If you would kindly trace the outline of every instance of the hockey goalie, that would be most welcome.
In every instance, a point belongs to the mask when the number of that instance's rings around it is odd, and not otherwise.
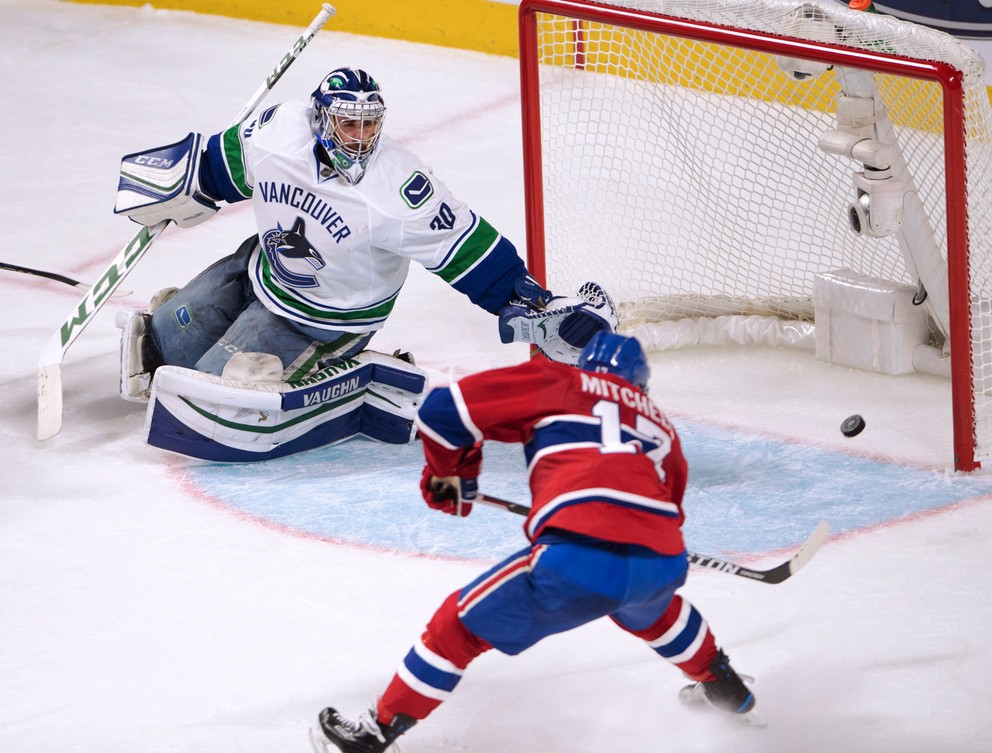
[[[618,316],[609,295],[596,283],[585,283],[574,296],[555,296],[531,276],[512,243],[464,202],[455,197],[417,156],[382,133],[386,104],[380,85],[364,70],[340,67],[323,78],[308,103],[288,101],[270,108],[254,119],[206,138],[193,132],[177,143],[123,157],[115,212],[149,227],[168,219],[187,228],[213,217],[222,204],[251,200],[257,230],[234,251],[207,268],[182,288],[159,291],[148,309],[121,316],[121,396],[149,402],[146,423],[149,444],[189,456],[223,462],[262,460],[338,442],[358,434],[391,444],[414,439],[413,417],[428,387],[427,375],[408,354],[385,355],[366,349],[373,336],[385,324],[414,260],[497,318],[501,342],[531,342],[550,359],[573,364],[595,332],[615,330]]]

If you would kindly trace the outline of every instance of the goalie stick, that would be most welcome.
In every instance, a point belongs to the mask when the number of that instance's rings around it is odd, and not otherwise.
[[[767,570],[756,570],[708,555],[686,552],[689,564],[711,569],[765,583],[776,584],[783,582],[803,567],[813,556],[827,538],[829,531],[828,521],[822,520],[794,555],[788,560]],[[479,493],[474,501],[487,505],[501,508],[516,514],[525,516],[531,511],[528,506]]]
[[[37,373],[38,426],[37,435],[39,440],[49,439],[61,431],[63,410],[62,365],[67,350],[104,304],[170,221],[165,220],[151,227],[143,227],[123,248],[77,306],[48,340],[39,358]],[[327,21],[336,11],[329,3],[324,3],[321,10],[304,32],[285,55],[228,127],[236,126],[248,118],[266,95]]]

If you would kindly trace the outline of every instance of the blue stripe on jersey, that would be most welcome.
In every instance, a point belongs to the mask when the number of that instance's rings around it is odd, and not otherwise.
[[[209,138],[204,156],[201,162],[198,176],[201,190],[213,197],[232,203],[244,200],[249,197],[244,196],[232,180],[225,160],[224,149],[220,134],[215,134]]]
[[[426,661],[416,652],[415,648],[411,648],[403,661],[404,666],[411,675],[421,682],[428,686],[444,693],[450,693],[461,679],[461,674],[445,671],[434,666]]]
[[[517,279],[528,273],[512,242],[501,236],[494,248],[480,260],[476,266],[452,283],[452,287],[469,297],[472,302],[491,313],[495,314],[515,296],[514,285]]]
[[[558,417],[551,419],[545,419],[539,427],[535,430],[531,440],[523,447],[528,468],[537,454],[547,454],[561,450],[574,449],[576,445],[591,445],[602,447],[602,431],[600,422],[596,419],[570,420],[566,417]],[[627,426],[621,426],[621,442],[638,446],[645,455],[658,448],[659,444],[631,431]]]
[[[462,421],[450,388],[435,388],[427,397],[418,411],[417,420],[418,425],[452,448],[473,446],[477,441],[475,435]]]

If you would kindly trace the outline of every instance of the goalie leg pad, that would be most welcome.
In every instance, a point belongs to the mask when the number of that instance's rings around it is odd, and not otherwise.
[[[341,364],[326,367],[307,379],[292,383],[272,381],[249,383],[175,366],[162,366],[155,375],[145,424],[148,444],[177,454],[217,462],[250,462],[274,458],[337,443],[359,435],[395,445],[415,439],[414,416],[429,386],[426,372],[405,361],[368,350]]]
[[[367,358],[373,369],[372,381],[367,388],[362,418],[361,433],[369,438],[388,443],[406,443],[415,438],[415,429],[412,423],[427,390],[428,384],[426,373],[404,358],[386,355],[372,351],[365,351],[360,355]]]

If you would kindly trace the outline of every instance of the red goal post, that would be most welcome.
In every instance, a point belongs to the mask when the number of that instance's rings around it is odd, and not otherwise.
[[[673,323],[741,317],[762,332],[770,319],[806,327],[805,347],[811,347],[815,326],[814,283],[838,269],[854,278],[916,289],[914,300],[925,297],[926,340],[915,355],[951,377],[955,469],[973,470],[992,455],[992,117],[980,56],[951,36],[887,16],[856,11],[829,0],[617,0],[605,4],[567,0],[521,0],[519,20],[528,265],[551,289],[571,289],[590,278],[602,283],[619,303],[622,332],[636,335],[648,347],[678,347],[680,337],[668,338]]]

